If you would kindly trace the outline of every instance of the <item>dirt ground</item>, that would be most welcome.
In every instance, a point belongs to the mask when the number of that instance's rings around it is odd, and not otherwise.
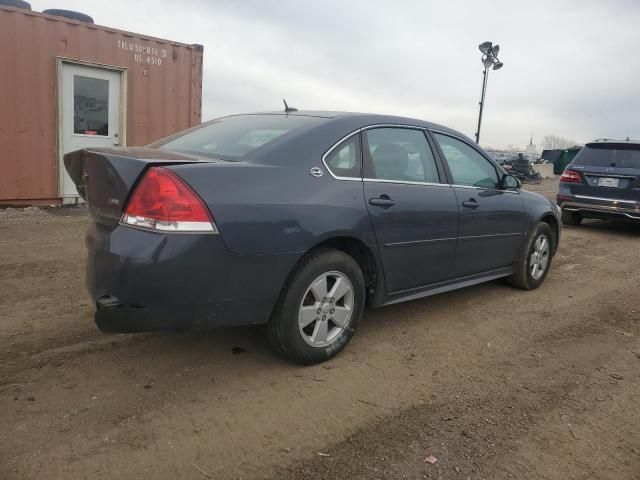
[[[323,365],[301,368],[282,361],[270,351],[259,328],[227,329],[203,333],[103,335],[94,328],[91,303],[84,289],[84,232],[89,221],[83,209],[29,210],[0,210],[0,479],[207,479],[300,478],[311,479],[640,479],[640,228],[597,221],[564,230],[560,249],[545,284],[534,292],[521,292],[499,281],[367,313],[354,340],[340,356]],[[557,184],[547,181],[531,188],[552,196]],[[438,459],[434,465],[424,461],[429,454]]]

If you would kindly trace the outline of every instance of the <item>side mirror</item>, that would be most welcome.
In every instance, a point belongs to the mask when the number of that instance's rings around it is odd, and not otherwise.
[[[519,179],[513,175],[508,174],[504,174],[502,178],[502,188],[505,189],[517,189],[521,187],[521,183]]]

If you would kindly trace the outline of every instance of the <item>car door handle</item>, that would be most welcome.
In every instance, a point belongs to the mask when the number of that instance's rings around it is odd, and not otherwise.
[[[462,206],[466,208],[475,209],[479,207],[479,203],[474,199],[472,198],[467,201],[463,201],[462,204]]]
[[[369,201],[370,204],[375,206],[388,207],[392,206],[396,203],[388,196],[386,195],[382,195],[379,197],[370,198]]]

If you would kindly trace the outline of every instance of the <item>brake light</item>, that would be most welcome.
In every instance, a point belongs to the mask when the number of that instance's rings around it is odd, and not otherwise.
[[[172,171],[159,167],[152,167],[146,173],[134,191],[127,205],[121,220],[122,224],[155,231],[168,232],[200,232],[219,233],[205,204],[191,188]]]
[[[566,169],[562,174],[560,180],[560,182],[569,183],[582,183],[582,181],[580,175],[576,171]]]

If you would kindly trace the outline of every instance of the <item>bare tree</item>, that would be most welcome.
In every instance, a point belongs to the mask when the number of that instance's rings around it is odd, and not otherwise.
[[[577,144],[574,140],[554,135],[546,135],[543,140],[543,149],[566,149]]]

